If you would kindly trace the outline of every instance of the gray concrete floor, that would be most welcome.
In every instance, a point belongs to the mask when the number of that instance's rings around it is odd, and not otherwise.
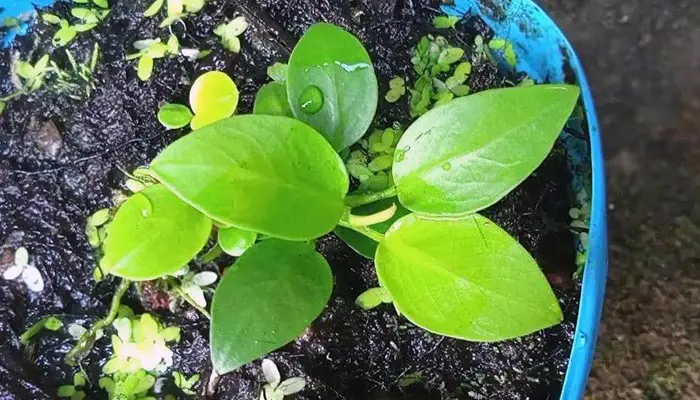
[[[700,0],[539,0],[566,32],[582,58],[595,93],[604,136],[610,209],[610,275],[597,356],[588,387],[588,399],[700,399]]]

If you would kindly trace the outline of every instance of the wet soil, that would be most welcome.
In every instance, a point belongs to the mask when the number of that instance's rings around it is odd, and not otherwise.
[[[141,17],[148,1],[116,2],[108,19],[93,31],[81,35],[69,48],[80,61],[88,58],[95,41],[103,47],[96,75],[97,89],[89,99],[80,102],[45,90],[10,102],[0,121],[0,272],[11,263],[14,250],[21,244],[29,249],[31,260],[41,271],[47,286],[41,294],[28,293],[20,284],[0,280],[0,399],[50,399],[59,385],[69,381],[74,371],[61,361],[72,342],[65,332],[40,335],[29,349],[21,350],[18,335],[42,316],[56,313],[66,322],[88,322],[104,314],[115,283],[109,280],[96,284],[90,279],[96,260],[83,232],[85,218],[98,208],[111,206],[113,191],[123,189],[124,171],[143,165],[184,131],[164,131],[154,114],[162,102],[186,102],[191,81],[206,70],[222,70],[234,77],[242,94],[240,112],[249,112],[257,89],[266,79],[265,67],[275,61],[284,61],[303,30],[315,21],[333,22],[357,34],[367,47],[380,77],[382,94],[390,77],[410,73],[410,49],[430,27],[430,19],[439,11],[437,2],[401,0],[314,1],[310,0],[225,2],[210,1],[202,12],[175,27],[183,46],[214,50],[211,56],[193,63],[181,57],[157,60],[153,77],[145,83],[138,80],[133,62],[123,60],[135,40],[161,36],[166,40],[166,31],[157,28],[158,20]],[[534,255],[552,283],[566,316],[563,324],[517,340],[494,343],[470,343],[433,335],[411,325],[386,305],[365,313],[352,304],[358,294],[377,284],[371,262],[357,255],[332,234],[317,243],[335,271],[334,296],[322,315],[301,338],[270,355],[285,376],[304,376],[310,383],[297,399],[558,399],[571,344],[580,286],[570,278],[574,269],[573,237],[568,229],[568,212],[572,196],[564,145],[560,143],[536,173],[486,214],[510,232]],[[175,347],[175,368],[188,374],[210,372],[206,322],[191,309],[173,314],[162,310],[160,296],[146,289],[146,309],[157,309],[165,320],[183,326],[183,341]],[[54,28],[40,24],[11,48],[0,52],[0,94],[11,93],[10,64],[19,53],[22,59],[56,50],[49,45]],[[263,380],[257,363],[221,377],[214,399],[255,399]],[[224,52],[211,32],[215,25],[239,12],[251,22],[239,55]],[[469,84],[475,91],[512,84],[520,77],[502,75],[491,63],[475,64]],[[471,43],[475,33],[491,36],[479,20],[468,19],[448,38],[461,44]],[[397,108],[380,101],[378,124],[385,127],[393,121],[408,122],[405,104]],[[96,381],[109,344],[100,340],[85,364],[92,381]],[[421,381],[403,388],[398,385],[404,377],[421,372]],[[137,310],[143,309],[134,289],[125,300]],[[70,5],[58,3],[53,12],[67,16]],[[47,120],[54,124],[60,135],[60,143],[44,141],[56,135]],[[218,266],[231,265],[224,258]],[[97,391],[88,398],[101,398]],[[53,53],[60,60],[61,50]]]

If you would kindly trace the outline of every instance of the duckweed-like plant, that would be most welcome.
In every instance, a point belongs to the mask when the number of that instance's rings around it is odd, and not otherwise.
[[[419,118],[406,129],[376,130],[366,139],[362,139],[373,120],[379,96],[377,80],[368,53],[356,37],[330,24],[316,24],[299,40],[286,69],[280,63],[270,70],[276,81],[260,90],[254,114],[229,117],[235,108],[206,109],[189,99],[195,114],[214,113],[214,121],[174,142],[152,161],[149,174],[160,181],[134,194],[120,206],[109,225],[100,265],[104,272],[137,282],[174,275],[204,248],[214,225],[218,227],[218,246],[239,258],[221,277],[211,307],[211,357],[217,374],[229,372],[297,338],[323,310],[332,293],[333,277],[328,263],[315,249],[314,240],[334,230],[356,250],[375,261],[380,287],[364,294],[357,302],[366,309],[390,301],[408,320],[434,333],[471,341],[495,341],[518,337],[557,324],[563,317],[557,300],[535,260],[512,236],[478,212],[498,202],[531,174],[547,156],[577,102],[579,89],[568,85],[542,85],[492,90],[466,96],[465,81],[471,70],[462,50],[433,37],[420,41],[412,62],[421,82],[411,89],[410,108]],[[381,185],[364,184],[358,192],[349,193],[350,176],[363,182],[385,174]],[[359,141],[363,151],[350,153],[347,163],[338,153]],[[401,90],[397,79],[391,90]],[[439,23],[453,27],[454,20]]]

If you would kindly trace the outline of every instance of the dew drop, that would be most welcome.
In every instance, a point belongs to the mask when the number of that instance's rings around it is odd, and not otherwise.
[[[451,170],[452,167],[450,163],[448,162],[444,162],[446,163],[443,163],[441,167],[442,167],[443,170],[447,171]]]
[[[324,97],[322,92],[317,86],[311,85],[305,89],[300,96],[299,101],[300,106],[303,111],[308,114],[315,114],[320,111],[323,106],[324,101]]]

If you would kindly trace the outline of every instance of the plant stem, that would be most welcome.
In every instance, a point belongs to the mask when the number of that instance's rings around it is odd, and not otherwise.
[[[208,319],[211,320],[211,316],[209,312],[198,304],[178,285],[175,290],[178,295],[182,298],[189,304],[203,315]]]
[[[384,235],[366,226],[361,226],[350,224],[348,221],[342,220],[339,221],[339,225],[353,230],[377,242],[381,242],[384,238]]]
[[[352,207],[356,207],[367,204],[375,202],[387,198],[392,197],[397,195],[396,186],[392,186],[380,192],[371,193],[356,195],[350,195],[346,196],[345,202],[347,206]]]
[[[43,330],[46,323],[49,319],[54,317],[50,315],[41,319],[34,324],[21,335],[20,339],[23,345],[27,345],[31,339],[33,337],[37,334],[42,330]]]
[[[80,338],[74,347],[66,354],[66,362],[70,365],[76,365],[86,356],[93,346],[96,339],[98,330],[103,329],[112,324],[118,313],[118,310],[121,303],[121,299],[131,285],[131,280],[122,279],[113,296],[107,316],[95,322]]]
[[[0,101],[6,102],[22,95],[24,92],[20,90],[21,91],[17,91],[5,97],[0,98]]]
[[[174,288],[176,294],[198,311],[208,319],[211,320],[211,316],[209,312],[194,301],[182,288],[181,284],[174,279],[169,280],[170,285]]]
[[[391,206],[381,211],[368,215],[354,215],[350,213],[347,214],[347,222],[352,225],[357,226],[367,226],[376,224],[387,221],[395,215],[397,208],[393,202]]]

